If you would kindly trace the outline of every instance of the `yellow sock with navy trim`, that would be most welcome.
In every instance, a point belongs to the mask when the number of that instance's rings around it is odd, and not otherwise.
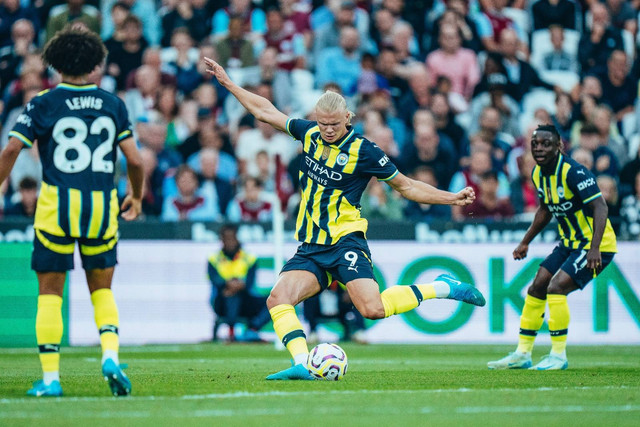
[[[95,322],[99,330],[102,351],[117,355],[119,348],[119,338],[118,333],[119,319],[119,315],[116,303],[111,289],[102,288],[95,291],[91,294],[91,299],[94,309],[94,316]]]
[[[546,304],[546,300],[537,298],[528,294],[525,298],[525,302],[520,319],[519,343],[516,351],[522,353],[531,353],[533,348],[535,339],[539,330],[543,323]]]
[[[59,350],[63,332],[62,303],[62,297],[55,295],[39,295],[36,319],[36,336],[39,349],[39,356],[43,372],[48,373],[58,372],[60,357]]]
[[[292,305],[288,304],[280,304],[269,310],[273,323],[274,330],[279,338],[290,353],[293,359],[295,364],[305,363],[309,352],[307,345],[306,337],[302,325],[299,320]]]
[[[570,318],[570,314],[566,295],[550,294],[547,296],[549,307],[549,329],[551,337],[551,342],[552,346],[551,353],[564,356],[566,349],[566,343]]]
[[[386,317],[406,312],[416,308],[423,300],[428,299],[436,298],[436,290],[432,284],[420,284],[407,286],[401,285],[397,285],[386,289],[381,293],[381,297]]]

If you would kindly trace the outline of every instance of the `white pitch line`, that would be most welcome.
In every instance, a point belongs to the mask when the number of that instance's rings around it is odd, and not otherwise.
[[[551,406],[517,406],[493,407],[489,406],[467,407],[463,407],[455,408],[454,411],[461,414],[497,413],[550,413],[573,412],[633,412],[640,411],[640,405],[595,405],[591,406],[587,405]]]
[[[498,392],[524,392],[531,391],[535,392],[544,391],[597,390],[632,390],[640,388],[635,386],[601,386],[595,387],[586,386],[582,387],[548,387],[526,388],[474,389],[469,388],[447,389],[401,390],[321,390],[299,391],[276,391],[256,392],[242,391],[230,393],[217,393],[175,396],[130,396],[125,398],[105,397],[83,397],[79,396],[73,397],[64,397],[40,399],[28,398],[0,398],[0,405],[7,405],[19,403],[28,403],[40,405],[48,403],[84,402],[115,401],[120,402],[143,401],[186,400],[231,399],[266,397],[307,396],[312,396],[367,394],[373,395],[388,394],[435,394],[483,392],[493,393]]]

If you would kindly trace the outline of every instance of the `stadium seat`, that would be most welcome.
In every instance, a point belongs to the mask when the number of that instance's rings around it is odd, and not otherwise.
[[[525,32],[527,35],[531,33],[531,26],[530,15],[524,10],[516,8],[505,7],[502,11],[505,16],[513,20],[521,30]]]
[[[579,82],[579,75],[571,71],[552,71],[544,70],[539,72],[540,77],[545,81],[560,87],[564,92],[570,92]]]
[[[550,33],[548,29],[543,29],[532,32],[531,51],[530,63],[538,71],[542,70],[543,60],[544,56],[553,50],[553,46],[550,39]],[[563,49],[569,54],[575,56],[577,55],[580,33],[574,30],[564,29],[564,38]]]

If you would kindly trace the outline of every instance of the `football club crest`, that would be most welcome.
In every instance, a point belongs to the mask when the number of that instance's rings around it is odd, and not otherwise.
[[[327,160],[329,156],[330,152],[330,148],[327,146],[326,145],[323,149],[322,158],[323,160]]]
[[[348,155],[345,153],[339,153],[337,157],[337,164],[341,166],[343,166],[347,164],[348,160]]]
[[[557,189],[558,194],[560,198],[564,198],[565,194],[564,189],[562,186],[559,186]]]

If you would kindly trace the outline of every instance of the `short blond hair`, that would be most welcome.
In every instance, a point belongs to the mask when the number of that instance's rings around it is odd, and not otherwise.
[[[348,110],[345,98],[338,93],[330,90],[326,90],[321,96],[318,100],[315,107],[318,110],[331,113],[332,112],[347,112],[349,116],[348,119],[348,124],[351,125],[351,119],[356,116],[352,111]]]

